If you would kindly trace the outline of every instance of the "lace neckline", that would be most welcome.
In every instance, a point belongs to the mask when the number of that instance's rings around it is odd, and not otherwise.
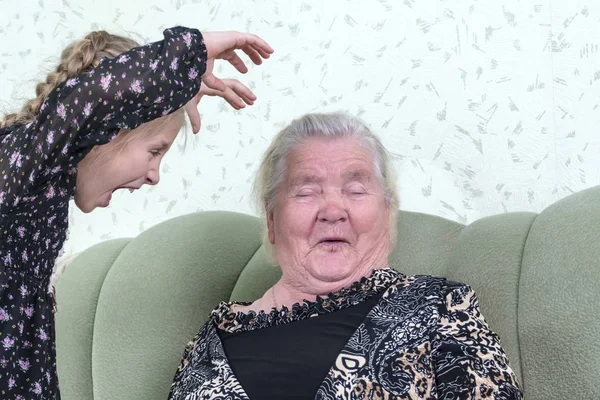
[[[313,301],[305,300],[301,303],[296,303],[290,308],[284,306],[279,309],[272,308],[268,313],[263,310],[243,312],[234,310],[235,306],[247,306],[253,303],[245,302],[222,302],[210,313],[210,319],[219,329],[231,333],[250,331],[283,324],[337,311],[363,302],[383,292],[402,277],[402,274],[390,268],[373,270],[370,276],[361,278],[350,286],[335,293],[331,293],[325,297],[318,297]]]

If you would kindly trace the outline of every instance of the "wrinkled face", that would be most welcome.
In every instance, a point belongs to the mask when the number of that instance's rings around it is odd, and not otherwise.
[[[96,147],[79,163],[76,185],[75,204],[84,212],[89,213],[97,207],[105,207],[109,205],[113,192],[120,189],[135,190],[145,184],[154,185],[159,182],[159,169],[164,154],[169,150],[181,127],[181,119],[177,117],[164,117],[152,121],[139,127],[144,132],[121,132],[117,138],[107,144]],[[128,138],[127,135],[135,135]]]
[[[389,208],[385,201],[382,185],[374,170],[374,164],[370,152],[361,147],[355,139],[314,139],[308,140],[288,156],[288,173],[279,191],[273,213],[268,216],[269,241],[274,244],[275,254],[284,274],[308,284],[326,282],[353,281],[369,273],[374,268],[386,267],[389,245]]]

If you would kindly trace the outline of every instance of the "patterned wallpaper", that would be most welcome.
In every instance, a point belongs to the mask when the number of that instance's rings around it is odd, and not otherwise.
[[[564,196],[600,183],[600,52],[600,1],[501,0],[380,0],[376,1],[342,0],[290,2],[273,1],[105,0],[38,0],[24,12],[22,0],[2,0],[0,19],[0,110],[9,111],[33,93],[34,84],[54,63],[61,47],[88,31],[99,28],[130,35],[142,42],[160,39],[162,29],[176,24],[197,27],[202,30],[250,30],[266,38],[277,52],[263,67],[253,68],[243,79],[258,95],[256,106],[237,112],[212,98],[202,103],[203,129],[198,136],[181,135],[172,151],[164,159],[160,186],[116,195],[110,208],[84,215],[73,207],[71,233],[66,248],[67,255],[109,238],[135,235],[160,221],[189,212],[217,209],[255,213],[248,195],[259,158],[279,128],[304,112],[344,110],[361,117],[378,133],[392,154],[398,171],[402,209],[426,212],[466,223],[491,214],[522,210],[539,211]],[[224,65],[217,67],[223,77],[238,76],[231,67]]]

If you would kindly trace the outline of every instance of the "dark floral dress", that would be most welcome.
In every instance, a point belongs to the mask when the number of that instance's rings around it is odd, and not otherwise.
[[[522,393],[497,336],[489,327],[480,312],[477,297],[472,289],[466,285],[430,276],[406,276],[392,269],[379,269],[353,285],[327,297],[295,304],[292,308],[272,309],[269,313],[236,311],[237,306],[251,303],[221,303],[211,314],[209,320],[186,348],[171,389],[170,400],[217,399],[237,400],[249,398],[230,366],[217,330],[240,334],[275,327],[325,315],[362,303],[377,295],[381,297],[352,335],[336,359],[331,360],[331,367],[314,396],[318,400],[375,399],[469,399],[518,400],[522,398]],[[299,376],[300,384],[304,376]]]
[[[123,128],[133,129],[143,123],[173,112],[185,105],[199,90],[202,76],[206,69],[206,48],[199,30],[176,27],[164,31],[164,40],[133,49],[113,59],[104,59],[96,69],[60,84],[44,101],[38,118],[34,122],[0,130],[0,399],[60,399],[57,379],[54,330],[53,297],[48,288],[53,268],[67,235],[69,201],[74,194],[78,162],[95,146],[107,143]]]

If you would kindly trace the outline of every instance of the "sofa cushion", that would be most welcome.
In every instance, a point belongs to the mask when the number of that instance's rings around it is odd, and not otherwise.
[[[519,295],[519,315],[518,322],[523,372],[527,397],[533,399],[600,399],[600,188],[593,188],[570,196],[549,207],[538,216],[532,227],[525,249]]]

